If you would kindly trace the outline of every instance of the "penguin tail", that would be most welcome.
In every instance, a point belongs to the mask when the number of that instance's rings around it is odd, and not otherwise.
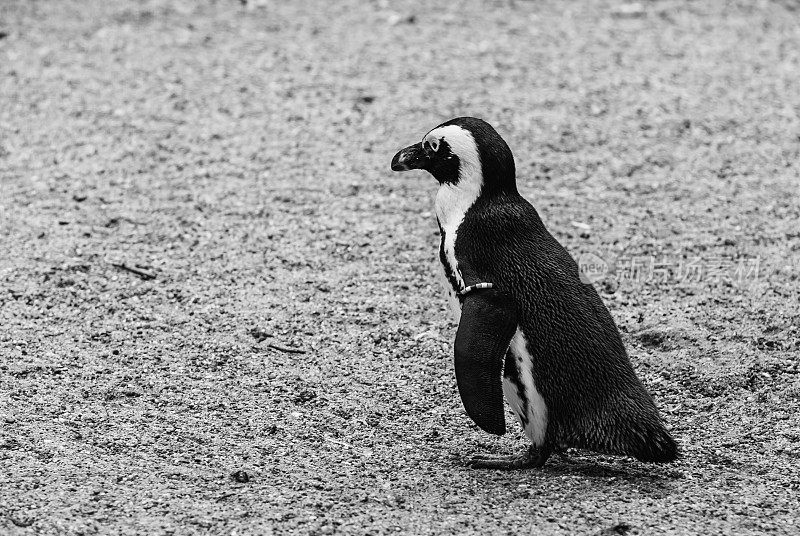
[[[627,399],[627,405],[620,403],[615,405],[615,417],[606,422],[609,442],[605,443],[608,450],[633,457],[643,462],[660,463],[667,463],[676,460],[679,456],[678,446],[665,427],[653,403],[648,399],[631,400]]]
[[[674,461],[680,457],[679,447],[664,425],[653,402],[645,391],[641,388],[628,393],[616,393],[602,404],[594,404],[593,410],[575,418],[574,416],[559,422],[560,427],[555,427],[554,432],[561,443],[569,446],[618,455],[629,456],[643,462],[654,463],[666,463]]]
[[[634,441],[634,447],[630,453],[634,457],[639,461],[655,463],[666,463],[674,461],[679,457],[679,451],[676,443],[660,422],[657,425],[639,434],[638,441]]]

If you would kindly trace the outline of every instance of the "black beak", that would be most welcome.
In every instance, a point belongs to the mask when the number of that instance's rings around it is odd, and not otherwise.
[[[413,169],[424,169],[428,163],[428,157],[420,142],[400,150],[393,158],[391,164],[392,171],[405,171]]]

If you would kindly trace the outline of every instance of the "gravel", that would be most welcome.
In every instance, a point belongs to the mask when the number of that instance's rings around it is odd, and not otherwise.
[[[667,534],[797,534],[800,484],[800,346],[798,334],[800,67],[796,5],[791,2],[452,2],[81,1],[37,2],[10,0],[0,5],[0,533],[7,534]],[[512,453],[526,446],[516,424],[503,439],[482,434],[466,417],[456,391],[451,362],[454,329],[435,281],[438,237],[431,205],[436,183],[423,173],[398,175],[389,171],[390,156],[443,120],[459,115],[477,115],[493,123],[515,151],[520,191],[534,203],[549,228],[576,257],[593,254],[609,267],[595,281],[623,334],[638,373],[653,394],[684,454],[679,462],[665,466],[572,451],[572,464],[554,457],[543,470],[508,472],[472,470],[463,461],[476,452]],[[636,259],[684,268],[696,262],[707,270],[697,276],[632,270]],[[741,277],[729,277],[733,265],[746,265]]]

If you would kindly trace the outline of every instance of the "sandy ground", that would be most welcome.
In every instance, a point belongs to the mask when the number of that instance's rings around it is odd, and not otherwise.
[[[800,12],[795,2],[524,2],[264,2],[246,7],[235,1],[53,2],[6,0],[0,6],[0,531],[4,534],[526,534],[797,534],[800,529],[800,370],[799,366],[800,166]],[[451,358],[454,329],[435,282],[437,233],[431,205],[436,183],[423,173],[396,175],[388,170],[393,152],[455,115],[479,115],[496,125],[516,154],[520,188],[573,255],[596,254],[613,269],[596,283],[619,325],[638,373],[654,395],[685,456],[668,467],[573,451],[572,465],[555,458],[543,470],[507,473],[469,469],[462,460],[477,452],[517,452],[526,446],[517,424],[500,440],[480,432],[466,417],[455,389]],[[625,265],[651,259],[678,268],[697,262],[708,270],[697,277],[626,277]],[[747,267],[738,278],[712,271],[714,263]]]

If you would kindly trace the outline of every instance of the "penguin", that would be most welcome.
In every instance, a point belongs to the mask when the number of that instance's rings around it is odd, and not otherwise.
[[[502,436],[506,430],[504,396],[531,444],[522,455],[502,457],[475,455],[468,463],[475,468],[510,469],[542,467],[552,453],[574,448],[609,454],[630,456],[645,462],[671,462],[678,457],[678,447],[665,427],[654,402],[635,373],[614,320],[593,286],[581,280],[578,264],[545,227],[535,208],[517,192],[514,157],[508,145],[490,124],[475,117],[459,117],[443,123],[428,132],[420,142],[398,151],[391,163],[392,171],[427,170],[439,183],[434,206],[440,232],[439,256],[457,327],[454,348],[454,366],[458,390],[466,412],[481,430]]]

